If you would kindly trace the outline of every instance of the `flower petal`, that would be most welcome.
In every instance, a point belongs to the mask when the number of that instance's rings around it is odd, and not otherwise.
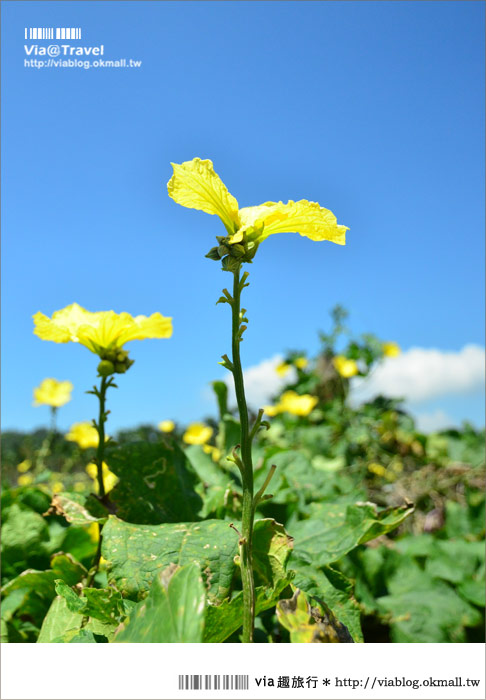
[[[291,200],[286,204],[279,202],[268,202],[255,207],[247,207],[240,210],[240,221],[242,227],[254,226],[257,230],[263,223],[263,230],[257,239],[259,243],[272,234],[284,232],[296,232],[315,241],[327,240],[341,245],[345,245],[345,233],[348,227],[337,224],[337,219],[331,211],[321,207],[318,203],[305,200],[301,200],[297,202]]]
[[[212,161],[195,158],[191,161],[187,161],[180,164],[171,163],[174,173],[168,184],[168,194],[176,202],[186,207],[201,210],[209,214],[215,214],[220,217],[229,233],[233,233],[238,226],[238,202],[228,191],[226,187],[214,170]]]

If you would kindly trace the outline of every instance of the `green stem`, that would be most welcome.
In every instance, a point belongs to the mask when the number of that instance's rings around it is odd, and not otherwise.
[[[102,500],[106,494],[104,485],[103,474],[103,467],[105,444],[105,434],[104,425],[107,419],[107,414],[105,408],[106,394],[107,390],[111,384],[111,378],[102,377],[99,390],[94,390],[99,400],[99,416],[98,421],[95,425],[98,433],[98,444],[94,461],[97,467],[97,477],[99,489],[99,495]],[[98,570],[101,557],[102,535],[102,525],[98,523],[99,536],[97,549],[86,583],[86,587],[91,587],[94,581],[95,576]]]
[[[253,504],[253,472],[248,412],[244,388],[243,375],[240,356],[240,344],[241,340],[240,327],[240,298],[242,287],[242,283],[240,279],[240,268],[234,274],[232,310],[232,369],[240,421],[240,428],[241,468],[243,492],[242,515],[242,535],[240,541],[240,555],[243,596],[243,627],[242,642],[247,643],[253,642],[253,635],[255,612],[255,597],[252,558],[252,544],[254,509]]]

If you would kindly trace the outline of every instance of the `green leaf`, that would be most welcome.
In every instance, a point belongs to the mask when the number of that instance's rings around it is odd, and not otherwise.
[[[226,600],[219,605],[208,605],[206,609],[206,618],[203,641],[209,643],[217,643],[225,641],[242,626],[243,612],[243,592],[239,591],[233,596],[231,600]],[[255,590],[255,609],[257,614],[275,606],[282,592],[289,585],[289,578],[279,581],[275,589],[259,586]]]
[[[202,641],[204,623],[205,589],[199,566],[193,562],[182,567],[171,565],[157,574],[154,579],[147,598],[136,605],[128,620],[114,638],[113,642],[178,643],[197,643]]]
[[[313,510],[314,517],[308,520],[298,522],[292,528],[292,534],[294,538],[294,549],[296,557],[320,567],[337,561],[354,548],[394,529],[413,511],[413,507],[407,506],[386,509],[381,511],[373,504],[360,504],[352,505],[319,503]]]
[[[73,586],[84,578],[88,572],[86,568],[69,553],[60,552],[51,556],[51,567],[56,579],[63,579],[68,585]]]
[[[90,617],[110,625],[115,625],[122,621],[127,615],[127,608],[119,592],[111,588],[106,589],[84,588],[79,596],[63,581],[58,580],[56,583],[56,593],[65,599],[67,606],[70,611],[81,615]]]
[[[98,500],[93,494],[86,496],[80,493],[62,492],[53,496],[50,507],[45,515],[56,515],[64,517],[68,523],[78,526],[88,526],[94,523],[104,522],[108,514],[107,510]]]
[[[279,581],[287,577],[286,568],[293,546],[293,538],[289,536],[284,527],[272,519],[256,520],[254,525],[252,554],[254,571],[260,581],[274,589]]]
[[[124,522],[111,515],[103,530],[102,556],[107,560],[108,576],[110,585],[115,585],[124,597],[139,600],[145,597],[157,573],[172,563],[182,566],[195,561],[199,564],[208,589],[208,596],[211,601],[221,601],[228,596],[235,566],[234,558],[238,551],[238,543],[236,535],[226,522],[218,520],[209,520],[196,523],[187,523],[152,525],[136,525]]]
[[[46,521],[41,515],[29,509],[23,508],[15,503],[8,509],[8,519],[3,523],[2,530],[2,550],[4,559],[18,561],[26,559],[31,553],[38,549],[41,543],[48,541],[49,537],[48,529]]]
[[[82,621],[82,616],[73,612],[70,610],[64,597],[58,595],[54,599],[44,620],[37,641],[39,643],[49,643],[62,636],[69,630],[74,629],[79,629]]]
[[[312,603],[315,601],[328,607],[336,618],[340,622],[347,628],[354,642],[363,642],[363,636],[360,621],[360,608],[353,594],[353,583],[341,573],[326,565],[320,569],[295,558],[292,562],[292,567],[296,573],[292,583],[304,592]]]
[[[197,474],[200,480],[210,486],[217,486],[225,488],[228,483],[228,474],[225,472],[215,463],[210,455],[205,453],[200,445],[190,445],[185,448],[185,453],[192,467]]]
[[[174,441],[169,445],[161,443],[134,442],[124,445],[118,449],[110,451],[107,457],[111,470],[121,479],[110,493],[110,499],[115,504],[119,517],[130,522],[144,524],[156,524],[169,522],[194,521],[198,519],[198,513],[202,505],[201,497],[194,491],[197,480],[184,453]]]
[[[295,643],[352,643],[353,641],[346,627],[338,621],[328,608],[315,601],[312,607],[304,592],[293,586],[294,592],[292,598],[279,601],[276,609],[278,621],[290,632],[290,642]]]

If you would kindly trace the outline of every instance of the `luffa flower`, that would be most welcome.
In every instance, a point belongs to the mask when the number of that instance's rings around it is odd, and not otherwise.
[[[226,228],[227,236],[217,238],[219,245],[210,250],[206,257],[217,260],[223,259],[223,269],[232,271],[243,262],[251,262],[260,243],[270,235],[283,232],[296,232],[315,241],[327,240],[344,246],[347,227],[338,224],[334,214],[317,203],[306,200],[284,202],[266,202],[261,205],[241,208],[214,170],[212,161],[195,158],[180,164],[172,164],[174,173],[168,184],[169,196],[183,206],[218,215]]]
[[[160,313],[155,313],[148,317],[141,315],[134,317],[125,312],[118,314],[113,311],[90,312],[75,303],[61,310],[54,312],[51,319],[39,311],[33,317],[35,326],[34,333],[42,339],[60,343],[74,342],[82,344],[102,359],[99,369],[100,374],[123,373],[134,363],[128,358],[128,354],[123,348],[124,344],[130,341],[151,338],[169,338],[172,334],[172,318],[163,317]]]
[[[73,389],[72,383],[68,381],[59,381],[53,378],[47,378],[42,381],[40,385],[33,390],[34,402],[34,406],[43,405],[48,405],[53,408],[57,408],[63,406],[71,400],[71,393]]]

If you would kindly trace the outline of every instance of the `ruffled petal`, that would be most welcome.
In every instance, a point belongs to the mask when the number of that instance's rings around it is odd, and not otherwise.
[[[337,219],[331,211],[321,207],[318,203],[305,200],[301,200],[297,202],[291,200],[286,204],[279,202],[267,202],[259,206],[242,208],[239,213],[242,230],[253,226],[255,231],[262,231],[257,234],[256,242],[260,242],[272,234],[286,232],[296,232],[315,241],[327,240],[341,245],[345,245],[345,233],[348,227],[337,224]]]
[[[212,161],[195,158],[191,161],[187,161],[180,164],[171,163],[174,173],[168,184],[168,193],[173,200],[183,206],[204,211],[205,213],[219,215],[229,233],[233,233],[238,227],[238,202],[228,191],[226,187],[214,170]]]

